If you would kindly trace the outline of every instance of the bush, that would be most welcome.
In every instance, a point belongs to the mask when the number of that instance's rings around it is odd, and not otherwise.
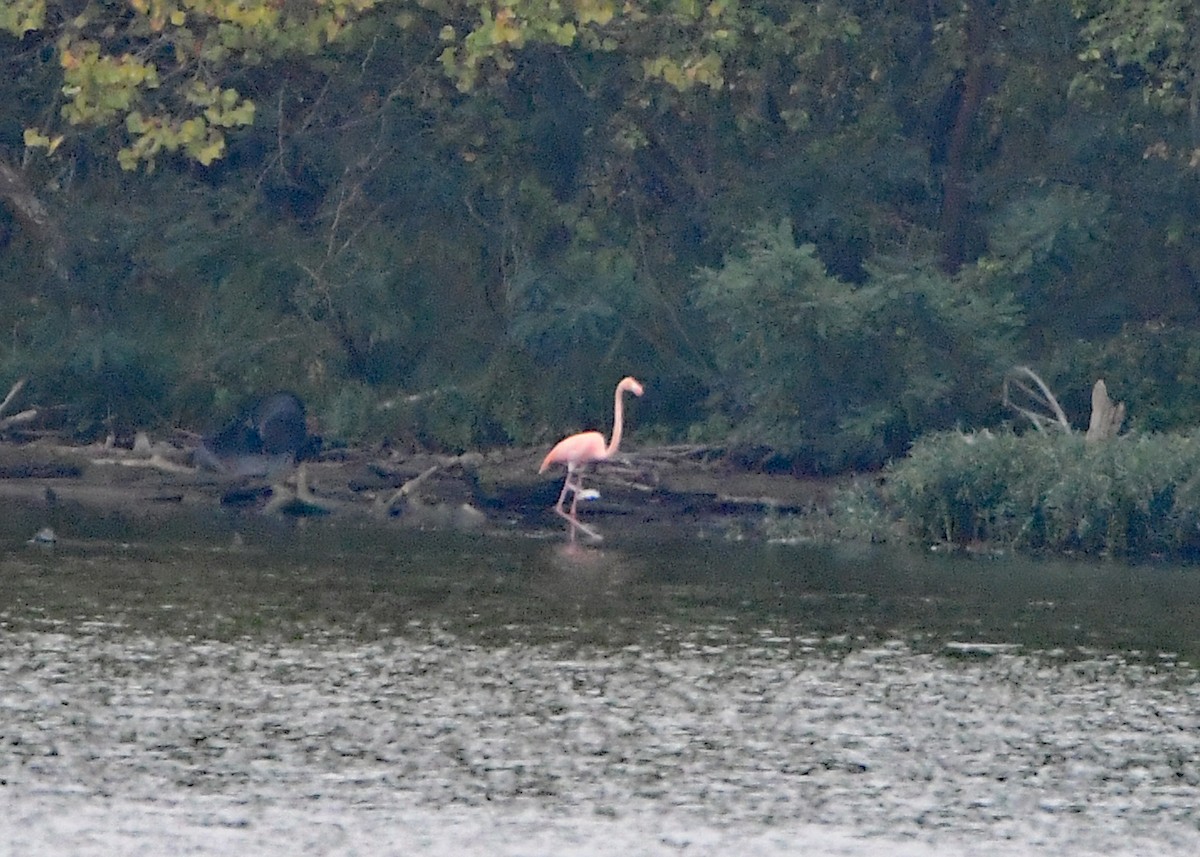
[[[751,230],[742,255],[727,259],[721,269],[701,271],[696,299],[713,329],[712,349],[723,380],[724,409],[737,425],[735,440],[771,448],[808,469],[823,472],[879,466],[888,458],[902,453],[916,433],[984,418],[996,405],[1000,378],[1011,362],[1011,343],[1020,325],[1019,314],[1012,302],[943,275],[930,264],[907,260],[870,262],[864,285],[847,284],[829,275],[811,245],[796,246],[787,222],[776,226],[760,225]]]
[[[854,482],[834,488],[824,502],[815,502],[808,508],[796,514],[769,514],[764,524],[764,531],[771,540],[784,542],[828,544],[849,543],[863,543],[880,544],[906,541],[906,535],[885,503],[875,483]]]
[[[1200,557],[1200,433],[1123,436],[1090,446],[1081,435],[1045,434],[1022,436],[1008,432],[997,434],[940,433],[916,442],[909,456],[888,468],[887,497],[914,536],[925,541],[962,544],[975,541],[993,542],[1019,549],[1145,558],[1155,556]]]

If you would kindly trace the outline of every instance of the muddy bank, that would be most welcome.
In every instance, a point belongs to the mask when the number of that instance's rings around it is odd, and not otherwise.
[[[226,523],[240,516],[266,515],[283,517],[335,516],[370,526],[454,530],[548,533],[564,528],[551,510],[562,485],[562,473],[536,474],[544,449],[508,450],[452,456],[403,455],[376,449],[333,449],[274,480],[261,477],[232,478],[191,466],[191,449],[163,443],[131,449],[112,446],[71,446],[48,442],[22,444],[0,444],[0,501],[27,526],[52,528],[57,536],[80,536],[101,520],[111,527],[138,527],[150,522]],[[581,516],[606,533],[617,533],[627,527],[681,529],[706,535],[755,536],[770,514],[800,514],[821,508],[836,487],[835,482],[749,472],[726,461],[719,450],[701,447],[661,447],[631,451],[597,467],[585,484],[600,491],[600,499],[581,504]]]

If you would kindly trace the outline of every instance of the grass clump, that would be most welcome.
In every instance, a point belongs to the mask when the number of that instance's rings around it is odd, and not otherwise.
[[[884,544],[906,541],[906,534],[886,505],[874,481],[857,480],[852,483],[838,488],[823,502],[815,502],[801,513],[769,515],[764,523],[764,532],[770,540],[779,542],[827,544],[856,543]]]
[[[960,544],[983,542],[1023,550],[1143,558],[1161,556],[1200,559],[1200,433],[1127,435],[1091,445],[1079,434],[1039,434],[1025,437],[1008,432],[977,434],[943,433],[920,439],[905,459],[893,463],[888,470],[887,498],[914,537],[929,542]]]

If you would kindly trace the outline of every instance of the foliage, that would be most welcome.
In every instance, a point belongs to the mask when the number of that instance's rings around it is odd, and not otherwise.
[[[1168,132],[1157,138],[1149,138],[1148,154],[1177,159],[1194,169],[1200,166],[1200,68],[1196,65],[1200,40],[1200,10],[1191,0],[1160,0],[1150,3],[1133,0],[1074,0],[1075,11],[1082,21],[1083,49],[1079,55],[1084,65],[1074,79],[1073,88],[1078,97],[1097,100],[1107,88],[1138,90],[1145,103],[1169,117],[1186,117],[1187,136]]]
[[[935,2],[913,5],[864,2],[529,0],[92,0],[0,0],[0,318],[7,335],[0,366],[30,376],[41,401],[70,402],[82,434],[143,424],[201,426],[214,407],[268,387],[293,387],[345,437],[459,449],[497,443],[538,443],[603,422],[615,378],[634,372],[650,387],[636,414],[639,438],[741,438],[756,458],[825,469],[877,463],[925,430],[994,421],[997,370],[1019,361],[1054,377],[1078,416],[1099,373],[1145,429],[1186,424],[1194,410],[1192,336],[1200,320],[1199,172],[1188,165],[1196,144],[1195,8],[1183,2]],[[750,224],[788,219],[796,237],[775,238],[775,262],[738,252]]]
[[[138,427],[159,423],[163,416],[160,410],[179,367],[174,354],[153,350],[145,330],[120,331],[88,325],[86,330],[63,330],[61,318],[45,316],[32,320],[22,333],[28,347],[10,350],[0,367],[7,378],[28,377],[33,379],[22,395],[28,400],[45,405],[44,425],[78,437],[96,440],[111,435],[126,435]],[[69,391],[70,397],[62,397],[62,391]]]
[[[1115,320],[1126,312],[1120,293],[1105,293],[1117,260],[1107,237],[1110,233],[1109,201],[1105,195],[1055,183],[1005,203],[990,220],[986,251],[976,263],[978,277],[988,282],[988,288],[1002,288],[1013,293],[1026,310],[1031,325],[1048,333],[1060,325],[1064,315],[1072,319],[1074,328],[1081,333],[1110,332]]]
[[[458,17],[462,24],[447,23],[439,35],[448,44],[438,58],[460,89],[469,90],[484,80],[495,84],[517,65],[516,53],[533,45],[580,48],[588,52],[619,53],[630,64],[629,77],[663,83],[679,93],[736,86],[743,74],[761,75],[762,66],[742,63],[763,44],[768,55],[791,56],[798,67],[807,63],[812,55],[822,55],[828,42],[855,38],[862,32],[856,17],[814,2],[745,4],[731,0],[682,0],[619,2],[612,0],[578,0],[574,3],[508,2],[497,5],[485,0],[468,0]]]
[[[128,143],[117,154],[123,167],[131,170],[144,163],[153,168],[160,153],[181,151],[205,166],[226,154],[226,130],[248,125],[254,121],[256,104],[234,86],[222,86],[219,80],[271,57],[314,54],[340,35],[349,21],[374,5],[374,0],[329,0],[284,4],[263,0],[136,0],[127,3],[99,0],[75,10],[72,3],[17,1],[0,6],[0,27],[19,37],[44,39],[62,70],[61,117],[70,126],[123,126]],[[27,146],[55,149],[61,137],[29,126],[24,137]]]
[[[771,540],[792,543],[838,544],[893,543],[906,541],[907,537],[876,486],[856,481],[833,489],[828,498],[797,513],[787,514],[769,514],[764,524],[765,533]]]
[[[898,454],[918,430],[984,416],[1011,355],[1006,353],[1020,320],[1013,304],[975,291],[915,262],[897,266],[871,265],[867,283],[855,286],[828,276],[812,245],[796,245],[787,222],[776,226],[760,225],[751,231],[741,255],[728,258],[722,268],[702,271],[696,298],[713,328],[713,349],[723,380],[727,406],[739,414],[739,438],[743,443],[761,445],[798,459],[804,467],[820,470],[879,466],[887,456]]]
[[[1200,434],[1124,435],[1102,443],[1088,444],[1080,434],[1047,433],[1022,436],[1005,432],[972,434],[942,433],[920,439],[906,458],[890,465],[886,480],[888,501],[914,536],[928,542],[962,544],[980,541],[1018,549],[1143,558],[1154,556],[1197,556],[1200,549]]]
[[[507,344],[524,357],[529,367],[534,368],[544,405],[563,410],[564,425],[595,427],[596,415],[606,413],[615,381],[628,373],[652,380],[657,397],[668,398],[694,371],[675,357],[688,346],[680,341],[681,327],[662,292],[637,269],[636,261],[627,252],[598,249],[588,253],[582,250],[565,255],[557,265],[534,266],[515,272],[506,289],[508,315]]]
[[[1062,390],[1064,403],[1073,413],[1073,424],[1086,425],[1090,406],[1090,388],[1096,379],[1103,378],[1115,398],[1126,402],[1131,428],[1145,432],[1186,431],[1196,424],[1200,406],[1200,333],[1187,327],[1152,323],[1124,326],[1117,335],[1098,341],[1078,341],[1062,349],[1045,367],[1055,381],[1056,390]]]

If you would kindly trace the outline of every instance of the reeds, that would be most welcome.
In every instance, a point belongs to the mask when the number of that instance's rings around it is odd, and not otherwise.
[[[888,467],[885,498],[914,537],[927,542],[958,544],[986,543],[1023,550],[1141,558],[1160,557],[1200,559],[1200,431],[1192,433],[1127,435],[1088,445],[1081,434],[1041,433],[941,433],[920,439],[907,456]]]

